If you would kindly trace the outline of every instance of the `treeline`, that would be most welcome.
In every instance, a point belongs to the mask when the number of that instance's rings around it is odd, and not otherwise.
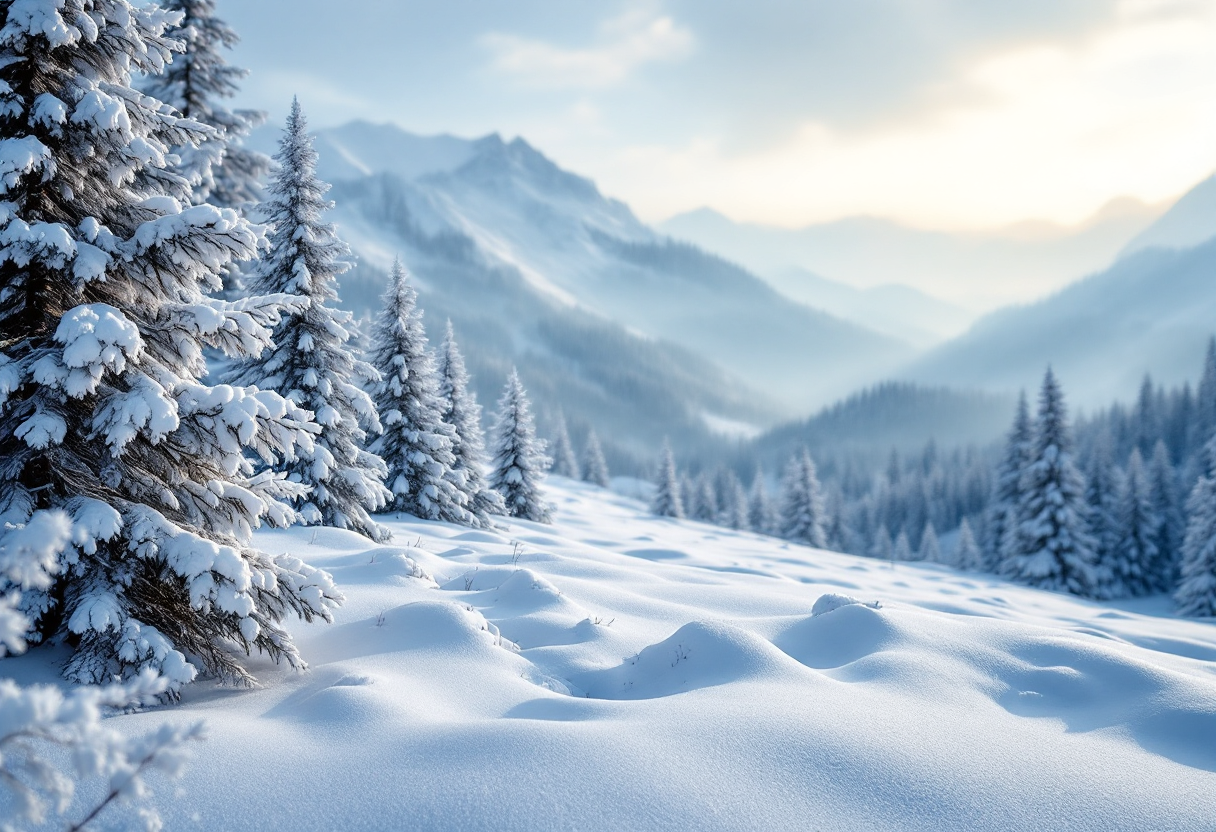
[[[1172,592],[1180,612],[1190,615],[1216,615],[1216,339],[1210,344],[1199,386],[1164,389],[1146,378],[1134,405],[1117,404],[1071,424],[1059,380],[1048,370],[1033,413],[1024,394],[1018,402],[1012,427],[1003,445],[955,448],[945,453],[931,440],[919,455],[903,457],[894,449],[878,471],[871,450],[848,448],[831,451],[818,471],[805,447],[790,459],[777,482],[757,464],[679,472],[667,449],[660,457],[653,510],[658,513],[770,534],[842,552],[891,560],[931,560],[961,568],[997,574],[1033,586],[1103,599]],[[737,470],[751,468],[752,478],[746,488]],[[894,388],[877,390],[874,395],[894,395]]]

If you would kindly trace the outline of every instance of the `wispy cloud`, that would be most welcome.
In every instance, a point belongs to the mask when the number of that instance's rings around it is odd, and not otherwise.
[[[554,89],[601,89],[615,86],[624,81],[639,67],[657,61],[676,61],[691,53],[694,43],[693,35],[670,17],[643,10],[636,10],[600,24],[596,44],[573,48],[521,36],[497,32],[482,35],[481,42],[492,54],[490,68],[527,86]]]
[[[842,130],[813,118],[763,146],[736,152],[712,133],[683,145],[637,144],[613,157],[598,179],[609,192],[625,194],[647,217],[659,217],[705,203],[739,218],[793,226],[858,213],[888,216],[935,228],[994,227],[1032,216],[1069,224],[1086,218],[1114,196],[1126,193],[1154,203],[1187,189],[1216,165],[1216,110],[1210,104],[1216,97],[1216,5],[1130,0],[1112,24],[1072,43],[1029,43],[979,56],[961,70],[958,85],[974,94],[949,97],[932,108],[862,130]]]

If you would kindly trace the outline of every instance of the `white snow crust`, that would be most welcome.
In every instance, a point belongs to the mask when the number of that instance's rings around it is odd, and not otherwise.
[[[1106,606],[929,564],[896,564],[819,551],[745,533],[649,515],[642,502],[554,476],[547,495],[556,504],[552,527],[517,521],[497,530],[474,530],[400,516],[385,519],[395,539],[381,546],[350,532],[320,527],[258,532],[255,544],[328,570],[347,599],[333,626],[293,624],[293,635],[312,669],[301,675],[255,660],[260,690],[190,685],[180,706],[113,718],[112,724],[135,734],[161,723],[207,720],[209,738],[161,809],[168,829],[349,830],[968,830],[1211,830],[1216,782],[1216,625],[1169,616],[1162,598]],[[0,663],[0,674],[25,683],[50,679],[56,654],[44,649]]]

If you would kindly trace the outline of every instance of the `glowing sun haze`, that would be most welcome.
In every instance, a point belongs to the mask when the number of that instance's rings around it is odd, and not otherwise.
[[[951,229],[991,228],[1030,219],[1077,224],[1120,195],[1155,203],[1182,193],[1216,168],[1216,0],[758,0],[744,4],[722,0],[618,0],[596,4],[529,0],[399,0],[219,0],[219,9],[245,39],[232,60],[252,70],[240,102],[281,114],[297,92],[317,127],[357,118],[395,122],[410,131],[522,135],[563,166],[594,178],[605,192],[626,200],[647,221],[706,205],[738,220],[795,226],[860,214],[889,217],[915,226]]]

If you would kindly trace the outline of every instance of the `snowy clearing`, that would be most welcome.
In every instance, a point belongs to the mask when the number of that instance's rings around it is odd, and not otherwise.
[[[168,829],[735,830],[1211,830],[1216,777],[1216,625],[1166,616],[1164,598],[1107,606],[928,565],[889,563],[823,552],[701,524],[655,518],[631,498],[553,477],[554,526],[520,523],[485,532],[396,516],[391,546],[327,527],[258,533],[268,554],[288,552],[330,572],[347,598],[334,623],[291,627],[311,671],[298,674],[255,660],[261,690],[191,685],[181,706],[115,718],[125,731],[144,731],[163,721],[206,720],[210,732],[178,787],[157,794]],[[45,650],[3,663],[22,682],[54,680]]]

